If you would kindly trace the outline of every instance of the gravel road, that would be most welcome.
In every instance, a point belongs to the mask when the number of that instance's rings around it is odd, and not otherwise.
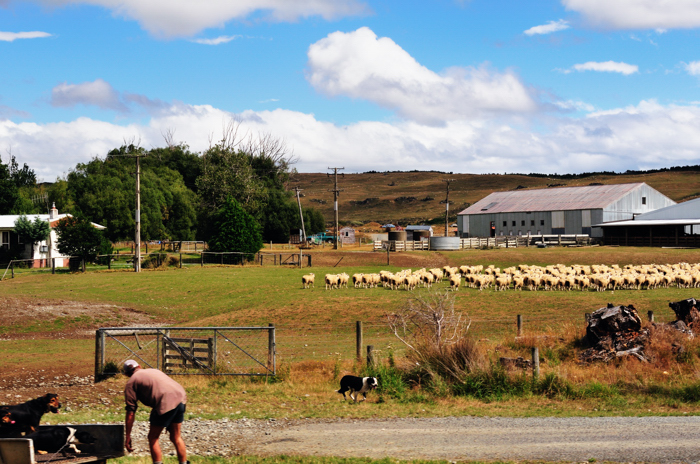
[[[183,429],[188,447],[193,455],[219,455],[228,456],[238,454],[276,455],[320,455],[344,457],[352,456],[378,458],[468,460],[533,460],[582,462],[594,459],[598,461],[675,463],[700,461],[700,417],[676,417],[550,418],[482,418],[474,417],[414,419],[261,421],[255,420],[219,421],[186,421]],[[141,424],[134,437],[136,445],[138,432],[145,436],[147,424]],[[143,454],[147,448],[144,442],[139,454]]]

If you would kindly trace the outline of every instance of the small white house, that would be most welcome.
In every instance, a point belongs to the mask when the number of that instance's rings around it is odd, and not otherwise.
[[[34,214],[26,215],[28,220],[33,221],[38,217],[41,220],[49,222],[50,230],[50,237],[46,240],[35,244],[34,249],[30,251],[30,244],[25,244],[25,248],[22,254],[22,259],[29,259],[33,260],[33,267],[51,267],[51,259],[55,259],[55,267],[64,267],[68,266],[69,257],[60,254],[57,249],[57,236],[54,226],[59,220],[72,215],[66,214],[59,214],[54,204],[49,214]],[[21,237],[14,231],[15,222],[21,215],[0,215],[0,248],[8,249],[12,246],[17,244],[22,245]],[[92,223],[95,228],[102,230],[106,228],[101,225]]]

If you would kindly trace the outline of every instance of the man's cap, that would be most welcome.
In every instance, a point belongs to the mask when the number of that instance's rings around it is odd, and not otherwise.
[[[133,360],[128,360],[124,362],[123,368],[123,372],[126,374],[133,372],[136,368],[140,367],[137,361]]]

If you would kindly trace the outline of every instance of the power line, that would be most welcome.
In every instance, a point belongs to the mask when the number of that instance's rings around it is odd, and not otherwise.
[[[334,170],[334,189],[332,190],[334,194],[334,226],[335,230],[334,249],[338,250],[338,240],[339,234],[338,225],[339,221],[338,212],[338,198],[339,194],[342,190],[338,190],[338,170],[344,170],[344,167],[340,168],[337,167],[333,168],[329,167],[328,169]],[[332,175],[328,172],[327,175],[329,177]],[[344,174],[340,174],[344,177]]]
[[[448,230],[449,232],[449,225],[448,221],[449,211],[449,191],[450,183],[455,181],[455,179],[444,179],[441,181],[446,183],[446,197],[445,202],[446,206],[445,213],[445,237],[449,236]]]

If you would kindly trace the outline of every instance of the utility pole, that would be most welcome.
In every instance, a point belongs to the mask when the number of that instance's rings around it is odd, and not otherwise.
[[[135,224],[134,271],[139,273],[141,270],[141,241],[140,237],[141,233],[140,209],[140,158],[146,156],[139,148],[133,155],[126,155],[129,157],[133,157],[136,161],[135,184],[135,212],[134,214]]]
[[[443,182],[447,183],[446,188],[446,198],[445,202],[446,206],[445,215],[445,237],[448,237],[449,233],[448,234],[449,228],[448,218],[449,214],[449,189],[450,183],[455,181],[455,179],[443,179]]]
[[[306,237],[304,221],[302,210],[300,202],[300,193],[302,190],[298,186],[293,190],[295,190],[298,204],[301,222],[302,230],[302,234],[301,241],[303,245],[306,241]]]
[[[338,213],[338,198],[339,194],[342,190],[338,190],[338,170],[342,170],[345,168],[331,168],[327,168],[334,170],[334,189],[332,190],[334,193],[334,224],[335,230],[334,249],[338,250],[338,237],[339,233],[338,224],[339,220]],[[328,176],[332,175],[329,172],[327,175]],[[344,174],[340,173],[342,174],[344,178]]]
[[[136,168],[135,197],[136,201],[135,214],[135,246],[134,269],[137,273],[141,271],[141,252],[140,245],[141,247],[140,235],[141,231],[140,216],[140,156],[138,153],[135,157],[136,161]]]

